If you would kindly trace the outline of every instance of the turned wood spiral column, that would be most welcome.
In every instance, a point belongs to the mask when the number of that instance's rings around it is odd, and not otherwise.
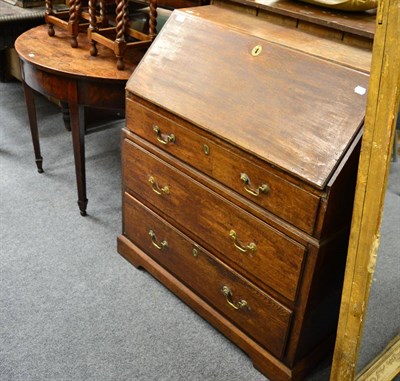
[[[89,0],[88,7],[89,5],[89,20],[88,35],[91,47],[90,48],[90,55],[92,56],[96,56],[98,52],[97,47],[97,43],[96,41],[92,39],[92,33],[94,33],[98,31],[97,23],[96,8],[96,0]]]
[[[45,3],[46,8],[45,17],[48,27],[48,34],[51,38],[52,37],[55,35],[54,27],[52,26],[54,25],[49,22],[48,23],[49,17],[50,16],[54,16],[53,3],[53,1],[51,0],[46,0]]]
[[[157,22],[157,0],[150,0],[150,14],[148,18],[148,23],[141,31],[130,27],[128,23],[129,17],[129,13],[128,0],[116,0],[115,21],[115,27],[106,26],[106,18],[104,15],[104,0],[100,1],[100,9],[96,9],[96,0],[89,0],[89,16],[90,24],[88,28],[88,36],[91,44],[90,53],[93,57],[99,55],[98,48],[98,44],[105,46],[113,51],[116,57],[118,70],[125,70],[124,55],[128,49],[141,48],[145,48],[149,46],[157,34],[156,28]],[[100,16],[95,13],[99,12]]]
[[[150,0],[149,10],[149,35],[152,39],[153,38],[156,36],[157,32],[156,28],[157,26],[157,0]]]
[[[125,31],[126,27],[127,9],[127,0],[117,0],[116,17],[116,37],[114,51],[117,58],[117,66],[118,70],[123,70],[124,68],[123,56],[125,52],[126,48]]]
[[[79,20],[78,11],[80,10],[81,2],[80,0],[69,0],[69,13],[70,15],[68,23],[68,31],[71,37],[71,47],[75,48],[78,46],[77,37],[79,31],[79,27],[78,26]]]
[[[84,29],[85,27],[80,24],[81,20],[82,13],[82,9],[81,0],[69,0],[68,5],[68,10],[66,11],[55,12],[53,8],[53,0],[45,0],[46,8],[45,16],[45,20],[48,26],[48,35],[53,38],[55,34],[54,26],[56,26],[67,31],[69,36],[71,37],[71,47],[76,48],[78,45],[77,37],[79,33],[79,31]]]

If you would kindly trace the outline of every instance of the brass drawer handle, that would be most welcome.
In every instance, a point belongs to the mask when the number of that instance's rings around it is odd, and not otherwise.
[[[249,178],[247,174],[243,173],[240,174],[240,178],[244,183],[244,188],[246,191],[247,192],[254,196],[259,196],[260,194],[260,192],[266,194],[270,191],[269,187],[267,184],[263,184],[258,187],[259,188],[253,189],[250,187],[251,183]]]
[[[160,129],[157,125],[153,125],[153,130],[155,134],[158,141],[163,144],[174,143],[175,141],[175,135],[173,134],[166,135],[166,138],[163,138],[163,134],[162,134]]]
[[[161,241],[159,245],[157,242],[157,238],[156,235],[153,230],[149,230],[149,232],[148,233],[151,238],[152,243],[157,249],[161,250],[166,249],[168,248],[168,244],[166,240]]]
[[[151,185],[152,189],[156,194],[160,195],[165,194],[169,194],[169,188],[168,186],[164,186],[160,188],[157,182],[153,176],[150,176],[148,180]]]
[[[249,310],[248,303],[244,300],[239,300],[239,301],[235,303],[233,300],[233,295],[231,289],[227,286],[223,286],[221,292],[225,295],[228,305],[232,307],[233,309],[237,310],[245,308],[248,308]]]
[[[233,239],[233,243],[236,248],[240,251],[244,253],[248,252],[249,251],[253,253],[255,253],[257,249],[257,248],[256,244],[252,242],[246,245],[243,245],[238,239],[237,234],[234,230],[230,230],[229,236]]]

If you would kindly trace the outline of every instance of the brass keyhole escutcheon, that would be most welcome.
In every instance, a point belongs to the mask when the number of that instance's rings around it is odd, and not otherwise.
[[[251,52],[252,56],[256,57],[257,56],[262,52],[262,46],[260,45],[256,45],[252,50]]]

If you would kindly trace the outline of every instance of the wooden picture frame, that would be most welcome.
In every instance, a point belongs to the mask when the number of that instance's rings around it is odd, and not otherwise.
[[[386,187],[391,156],[391,149],[399,104],[400,88],[400,0],[380,0],[377,16],[375,36],[363,139],[358,174],[350,238],[336,343],[331,372],[330,381],[358,381],[371,380],[390,381],[400,372],[400,335],[393,339],[384,351],[363,370],[359,375],[355,375],[356,366],[371,284],[375,268]]]

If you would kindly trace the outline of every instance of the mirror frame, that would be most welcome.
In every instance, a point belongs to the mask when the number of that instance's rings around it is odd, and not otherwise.
[[[388,345],[384,351],[356,376],[355,372],[366,313],[371,283],[375,269],[377,253],[380,239],[380,229],[391,156],[391,149],[393,141],[400,94],[400,0],[380,0],[377,13],[376,30],[373,47],[372,62],[362,145],[358,170],[357,182],[346,268],[335,348],[331,372],[330,381],[376,380],[383,381],[392,380],[400,371],[400,335],[394,338]]]

